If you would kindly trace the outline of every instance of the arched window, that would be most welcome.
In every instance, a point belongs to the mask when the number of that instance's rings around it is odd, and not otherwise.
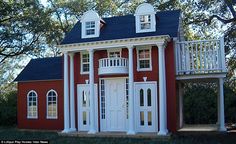
[[[57,119],[57,114],[58,116],[57,111],[57,96],[58,96],[56,91],[54,90],[49,90],[47,94],[47,118],[50,119]]]
[[[37,97],[38,99],[37,93],[33,90],[32,90],[28,92],[27,97],[27,118],[31,118],[34,119],[38,118],[38,101]]]

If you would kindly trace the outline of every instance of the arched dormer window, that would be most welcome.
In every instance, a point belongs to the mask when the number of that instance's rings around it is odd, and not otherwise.
[[[90,10],[86,12],[85,12],[81,18],[81,23],[82,27],[81,32],[81,37],[84,38],[88,38],[99,37],[100,31],[100,19],[99,15],[94,11]]]
[[[136,10],[134,15],[136,20],[135,19],[136,23],[136,33],[152,32],[156,31],[156,21],[154,7],[150,4],[146,3],[142,3],[144,4],[139,5]]]

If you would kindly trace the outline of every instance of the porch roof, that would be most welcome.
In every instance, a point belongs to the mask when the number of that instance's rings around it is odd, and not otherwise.
[[[107,18],[103,18],[103,19],[106,23],[106,24],[100,31],[100,36],[95,38],[81,38],[81,25],[80,21],[77,22],[70,32],[66,35],[64,39],[61,43],[61,45],[68,44],[82,43],[89,42],[100,41],[109,40],[120,39],[131,38],[142,37],[155,36],[168,35],[171,37],[177,37],[178,33],[179,22],[180,14],[180,10],[175,10],[171,11],[167,11],[157,12],[156,15],[156,21],[157,19],[156,28],[156,32],[136,33],[135,28],[135,16],[133,15],[120,16]]]

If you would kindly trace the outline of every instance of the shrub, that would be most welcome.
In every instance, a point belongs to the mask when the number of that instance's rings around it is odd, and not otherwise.
[[[17,119],[17,93],[16,91],[13,91],[0,95],[0,125],[3,126],[16,125]]]

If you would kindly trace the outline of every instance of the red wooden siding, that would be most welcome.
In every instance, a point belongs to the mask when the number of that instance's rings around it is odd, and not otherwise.
[[[64,126],[64,122],[63,97],[63,81],[61,80],[57,80],[53,81],[45,81],[25,82],[19,82],[18,85],[17,110],[18,128],[31,129],[41,129],[58,130],[62,130]],[[46,101],[47,103],[46,96],[47,92],[52,89],[53,89],[57,92],[58,96],[58,119],[47,119],[46,116],[47,112]],[[36,119],[27,119],[27,95],[30,90],[35,90],[38,96],[38,118]]]

